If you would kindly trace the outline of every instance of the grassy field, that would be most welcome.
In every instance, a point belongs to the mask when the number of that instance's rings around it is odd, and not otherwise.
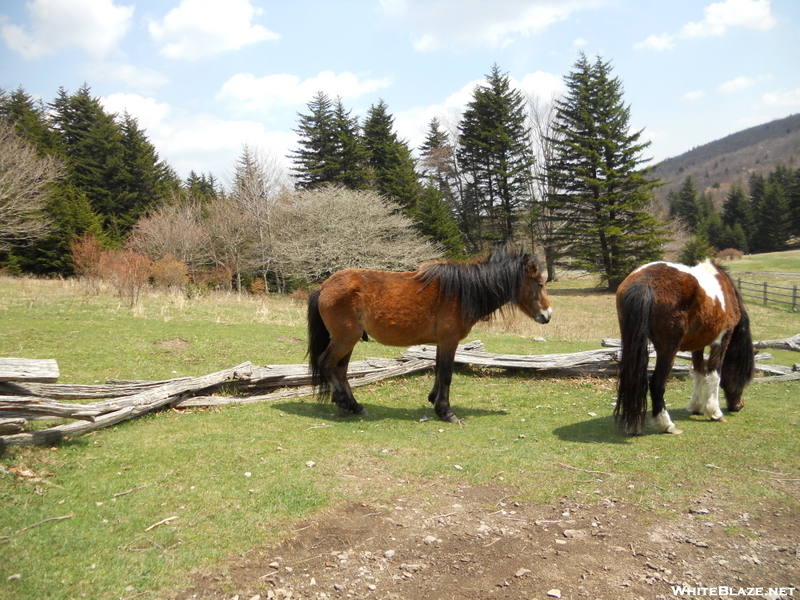
[[[454,376],[451,400],[464,425],[441,424],[425,399],[432,382],[432,373],[386,381],[355,391],[371,415],[343,420],[329,406],[303,399],[217,409],[165,411],[72,440],[54,448],[11,448],[0,460],[0,598],[160,598],[183,586],[191,570],[283,537],[297,520],[350,499],[372,499],[412,493],[434,477],[447,484],[497,484],[516,489],[520,499],[539,504],[577,495],[589,502],[596,492],[655,511],[667,519],[712,486],[732,506],[755,515],[776,505],[798,513],[798,498],[766,472],[800,478],[797,440],[799,383],[754,384],[746,393],[747,407],[723,424],[688,415],[684,408],[691,390],[688,380],[671,379],[667,393],[672,415],[684,435],[618,436],[613,425],[614,381],[589,378],[558,379],[463,367]],[[287,298],[219,295],[188,299],[176,294],[150,294],[132,311],[108,293],[90,294],[77,282],[0,278],[0,356],[57,359],[63,383],[92,383],[110,379],[162,379],[213,372],[249,360],[257,364],[302,363],[305,352],[304,304]],[[596,290],[590,280],[572,280],[550,286],[554,320],[544,327],[517,315],[477,326],[467,339],[482,339],[488,351],[527,354],[575,351],[599,347],[602,337],[618,337],[613,296]],[[750,309],[755,339],[784,338],[800,332],[800,315],[754,305]],[[354,358],[400,355],[402,349],[359,343]],[[776,364],[800,363],[796,353],[773,352]]]

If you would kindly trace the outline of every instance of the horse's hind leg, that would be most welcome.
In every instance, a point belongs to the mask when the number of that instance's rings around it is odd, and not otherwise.
[[[666,382],[673,365],[676,352],[676,350],[665,352],[657,351],[657,358],[654,372],[649,381],[652,405],[652,412],[654,424],[658,431],[666,433],[678,434],[682,433],[675,425],[672,421],[666,409],[664,397],[666,388]]]
[[[714,421],[725,421],[724,417],[719,404],[720,376],[722,361],[729,340],[727,335],[722,335],[719,340],[711,345],[705,378],[706,397],[705,404],[705,414]]]
[[[352,352],[352,350],[339,360],[336,366],[336,379],[339,384],[340,394],[338,398],[335,395],[333,401],[337,404],[340,416],[348,416],[352,414],[364,416],[368,414],[367,410],[361,404],[357,402],[353,394],[347,378],[347,372]]]
[[[349,345],[340,343],[336,340],[332,340],[327,348],[320,357],[320,366],[330,384],[332,402],[338,405],[340,416],[347,416],[352,413],[362,415],[366,414],[365,408],[355,400],[347,379],[347,371],[354,343]]]
[[[453,423],[458,423],[459,420],[450,407],[449,397],[449,393],[454,365],[454,358],[457,344],[454,346],[448,344],[445,348],[441,344],[437,346],[434,386],[429,394],[428,399],[434,406],[435,412],[440,419]]]

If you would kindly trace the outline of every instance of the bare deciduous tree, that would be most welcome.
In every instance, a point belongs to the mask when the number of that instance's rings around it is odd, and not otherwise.
[[[387,270],[415,270],[420,263],[441,255],[442,250],[417,234],[412,221],[400,213],[400,207],[387,201],[375,192],[349,190],[339,187],[327,187],[314,191],[308,190],[281,196],[275,208],[276,247],[278,258],[293,275],[312,281],[320,281],[336,271],[350,267]]]
[[[22,245],[32,242],[46,234],[50,229],[50,223],[43,213],[50,193],[50,185],[61,176],[63,169],[62,162],[55,158],[38,156],[33,146],[25,141],[16,134],[12,125],[4,119],[0,119],[0,249],[7,249],[14,245]]]
[[[564,220],[556,218],[549,205],[552,188],[548,175],[548,167],[553,159],[553,147],[552,140],[558,135],[554,128],[554,121],[556,113],[556,97],[552,96],[547,102],[536,96],[528,96],[531,139],[531,147],[534,155],[533,176],[533,202],[530,208],[528,223],[531,237],[539,243],[544,251],[548,282],[556,280],[556,262],[565,249],[560,247],[558,231],[564,226]]]
[[[171,255],[188,266],[193,274],[212,261],[209,237],[203,222],[201,203],[191,199],[185,200],[176,200],[172,203],[164,206],[156,213],[139,221],[135,227],[128,243],[130,248],[138,252],[146,254],[153,261],[162,260],[166,255]]]
[[[230,195],[242,212],[249,216],[252,222],[255,237],[253,249],[258,263],[257,268],[267,286],[268,274],[273,271],[279,292],[283,291],[283,283],[280,270],[275,260],[274,237],[272,221],[274,207],[280,193],[288,188],[288,180],[276,156],[264,153],[245,144],[236,164]]]

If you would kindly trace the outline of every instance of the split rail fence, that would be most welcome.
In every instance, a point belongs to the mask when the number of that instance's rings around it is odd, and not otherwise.
[[[762,301],[763,305],[772,303],[789,306],[792,312],[798,312],[800,309],[800,293],[797,285],[790,287],[785,286],[771,285],[766,282],[760,283],[747,281],[737,278],[736,282],[738,290],[743,297]]]
[[[59,370],[55,360],[0,358],[0,451],[11,445],[49,445],[167,407],[180,408],[263,402],[313,394],[308,365],[271,365],[259,367],[247,362],[225,370],[199,377],[186,377],[163,381],[115,381],[97,385],[58,384]],[[455,358],[455,363],[505,369],[517,369],[548,376],[614,376],[620,357],[619,339],[602,340],[603,348],[568,354],[516,355],[486,353],[479,339],[459,346]],[[366,385],[380,380],[434,368],[436,353],[436,346],[413,346],[397,359],[373,358],[351,363],[348,378],[352,387]],[[760,351],[756,356],[757,368],[764,376],[754,379],[755,383],[800,380],[800,364],[789,366],[762,364],[772,358],[769,353]],[[755,342],[755,349],[769,348],[800,351],[800,333],[790,338]],[[29,421],[42,419],[72,420],[44,429],[25,431]],[[240,396],[220,395],[221,390],[234,381]],[[673,371],[688,373],[689,364],[678,363]],[[690,359],[689,353],[679,353],[679,358]]]

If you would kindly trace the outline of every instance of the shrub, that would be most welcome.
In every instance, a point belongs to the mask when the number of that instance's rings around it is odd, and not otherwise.
[[[168,254],[152,264],[151,270],[151,274],[154,284],[159,287],[183,289],[186,284],[189,280],[188,270],[188,266],[175,258],[172,254]]]
[[[727,248],[717,253],[716,258],[723,260],[740,260],[743,256],[743,252],[739,250],[732,248]]]

